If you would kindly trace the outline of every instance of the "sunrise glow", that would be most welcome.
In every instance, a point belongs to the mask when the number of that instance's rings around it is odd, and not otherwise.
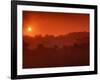
[[[72,32],[85,32],[83,31],[89,32],[89,14],[80,14],[76,13],[78,14],[74,13],[59,13],[47,12],[43,12],[27,11],[23,11],[23,35],[25,36],[29,36],[33,37],[37,35],[45,36],[46,35],[51,35],[56,36],[68,34]]]
[[[27,30],[29,31],[27,32],[29,32],[33,31],[32,30],[31,26],[30,28],[29,26]]]

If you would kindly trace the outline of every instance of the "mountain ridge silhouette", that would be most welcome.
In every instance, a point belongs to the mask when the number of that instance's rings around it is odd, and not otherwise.
[[[55,46],[56,46],[60,48],[64,46],[73,46],[75,44],[80,44],[89,43],[89,32],[75,32],[71,33],[63,35],[56,36],[50,35],[43,36],[39,35],[35,36],[36,37],[23,36],[23,43],[27,43],[30,48],[37,48],[38,45],[41,44],[46,47],[51,47],[51,48]]]
[[[90,64],[89,62],[90,59],[89,54],[90,56],[89,52],[90,50],[89,43],[89,34],[88,32],[76,33],[76,32],[74,33],[63,35],[56,36],[56,37],[52,35],[47,35],[43,37],[40,35],[37,36],[33,38],[34,37],[22,36],[24,37],[23,42],[23,68],[37,68],[52,67],[56,67],[73,66],[86,66]]]

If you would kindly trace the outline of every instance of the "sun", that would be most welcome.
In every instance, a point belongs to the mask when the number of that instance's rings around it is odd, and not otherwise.
[[[30,28],[29,26],[27,30],[29,31],[27,32],[29,32],[33,31],[32,30],[31,26]]]

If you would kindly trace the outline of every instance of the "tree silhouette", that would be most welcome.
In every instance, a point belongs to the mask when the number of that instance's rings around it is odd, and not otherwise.
[[[53,48],[57,49],[59,47],[56,45],[55,44]]]
[[[23,47],[24,45],[23,51],[24,56],[23,57],[23,64],[24,68],[34,68],[51,67],[55,67],[74,66],[89,65],[89,40],[88,38],[90,37],[85,37],[83,36],[88,36],[86,32],[86,34],[76,33],[72,33],[74,34],[66,35],[61,35],[56,37],[51,35],[41,36],[41,35],[30,38],[31,37],[24,38],[23,43]],[[29,48],[26,47],[31,47],[31,45],[33,50],[30,50]],[[80,35],[81,37],[77,36]],[[24,49],[24,48],[28,48],[27,49]]]
[[[43,44],[39,43],[41,44],[38,44],[37,48],[42,49],[40,48],[45,48]]]
[[[79,44],[75,43],[74,42],[73,47],[77,47],[76,48],[80,46]]]
[[[29,43],[24,41],[23,39],[23,46],[25,49],[29,47]]]

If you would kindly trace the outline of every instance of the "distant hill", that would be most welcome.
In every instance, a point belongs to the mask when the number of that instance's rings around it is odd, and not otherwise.
[[[60,48],[64,46],[73,46],[75,44],[80,44],[89,43],[89,32],[74,32],[72,33],[68,33],[70,34],[56,36],[56,37],[52,35],[47,35],[43,37],[40,35],[34,36],[36,37],[23,36],[23,41],[25,46],[26,43],[28,46],[28,48],[33,48],[31,49],[36,48],[37,48],[39,44],[41,44],[46,47],[50,47],[51,48],[56,46],[56,47]]]
[[[86,66],[90,64],[89,61],[90,63],[89,59],[90,60],[89,54],[90,52],[89,48],[90,50],[89,43],[89,33],[87,32],[74,32],[69,34],[56,36],[56,37],[52,35],[47,35],[43,37],[40,35],[38,35],[34,37],[23,36],[23,44],[24,42],[23,47],[23,68],[37,68],[52,67],[56,67],[73,66]]]

